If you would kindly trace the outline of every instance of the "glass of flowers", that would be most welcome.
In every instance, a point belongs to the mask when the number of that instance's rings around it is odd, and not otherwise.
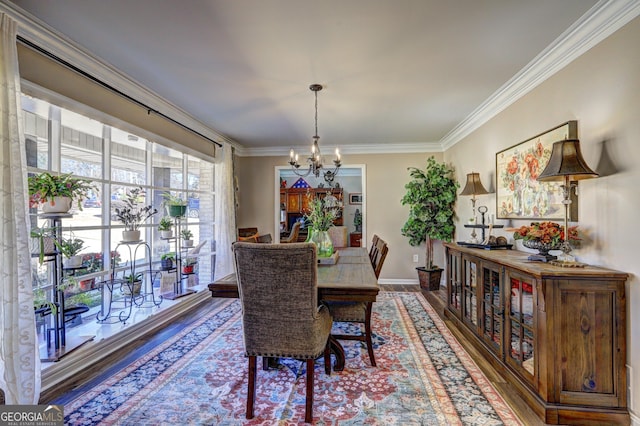
[[[82,200],[88,197],[89,193],[95,189],[90,180],[86,179],[73,177],[70,173],[57,175],[46,172],[29,175],[28,179],[29,201],[29,207],[32,208],[42,205],[43,209],[45,213],[59,213],[68,211],[71,207],[73,202],[76,202],[78,209],[82,211]]]
[[[514,230],[514,240],[522,240],[524,247],[538,250],[538,254],[534,256],[530,256],[528,260],[539,260],[544,261],[555,260],[556,256],[550,255],[549,250],[562,250],[565,239],[563,227],[556,223],[547,221],[545,222],[533,222],[527,226],[523,226]],[[566,244],[570,242],[579,240],[578,235],[577,226],[569,227],[568,237]]]

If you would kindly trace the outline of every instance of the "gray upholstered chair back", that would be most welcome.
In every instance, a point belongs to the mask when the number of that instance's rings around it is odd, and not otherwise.
[[[317,299],[317,262],[315,245],[310,243],[268,244],[238,242],[233,244],[239,292],[242,305],[245,350],[247,356],[288,357],[300,359],[315,358],[322,354],[326,345],[332,322],[329,312],[324,306],[319,307]]]

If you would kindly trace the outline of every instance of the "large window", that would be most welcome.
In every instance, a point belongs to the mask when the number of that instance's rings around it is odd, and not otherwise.
[[[161,255],[173,250],[173,242],[161,239],[156,228],[159,221],[166,214],[163,204],[163,194],[169,193],[188,201],[188,217],[182,221],[182,229],[189,228],[196,243],[205,242],[197,254],[198,265],[196,274],[189,277],[187,286],[213,281],[215,255],[213,251],[214,209],[214,160],[195,157],[144,138],[132,132],[104,124],[95,119],[40,99],[23,95],[22,100],[28,169],[29,173],[53,172],[68,173],[91,180],[96,187],[84,201],[81,209],[76,207],[71,212],[73,216],[62,221],[62,233],[64,237],[72,236],[83,240],[83,268],[73,272],[68,295],[94,307],[93,314],[101,305],[99,286],[94,284],[108,279],[112,272],[125,268],[135,261],[136,266],[158,268]],[[123,225],[114,218],[113,209],[119,206],[125,193],[135,187],[142,187],[145,194],[143,202],[154,206],[160,212],[142,226],[142,240],[150,246],[150,256],[146,250],[132,251],[121,246]],[[51,299],[53,265],[33,257],[34,286],[39,294]],[[31,209],[31,227],[47,228],[48,221],[42,218],[37,209]],[[161,280],[153,283],[157,288]],[[78,111],[85,109],[79,104]]]

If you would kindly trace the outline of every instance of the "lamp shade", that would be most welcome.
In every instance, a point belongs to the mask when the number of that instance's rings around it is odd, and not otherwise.
[[[475,195],[488,194],[488,192],[483,186],[480,179],[479,173],[472,172],[472,173],[467,174],[467,181],[465,186],[463,190],[459,195]]]
[[[564,180],[567,176],[572,180],[577,180],[591,178],[599,175],[589,168],[582,156],[580,148],[580,143],[578,139],[569,139],[561,141],[555,142],[552,147],[552,152],[548,164],[536,180],[545,181]]]

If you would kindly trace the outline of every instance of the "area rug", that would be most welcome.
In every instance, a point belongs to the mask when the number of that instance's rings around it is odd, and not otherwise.
[[[326,376],[321,358],[316,364],[314,424],[323,425],[521,425],[520,421],[420,293],[381,292],[374,306],[372,322],[377,368],[370,367],[366,349],[360,341],[343,342],[346,355],[345,370]],[[236,300],[227,300],[211,312],[144,356],[64,406],[65,424],[74,425],[291,425],[303,423],[305,402],[305,363],[293,360],[281,360],[277,369],[258,370],[255,419],[245,420],[247,361],[243,354],[240,303]],[[341,332],[348,331],[350,324],[336,323]]]

